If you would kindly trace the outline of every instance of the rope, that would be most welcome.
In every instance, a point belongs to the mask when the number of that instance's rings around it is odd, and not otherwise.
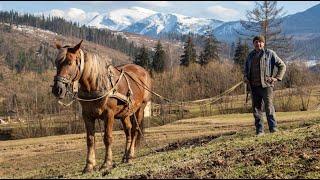
[[[82,101],[90,102],[91,101],[95,101],[103,98],[108,95],[115,90],[115,89],[120,81],[120,80],[124,74],[124,72],[122,71],[118,80],[114,86],[113,87],[113,88],[106,92],[103,96],[93,99],[84,99],[77,97],[76,98],[77,100]]]
[[[132,80],[145,89],[151,93],[161,98],[162,99],[163,99],[168,102],[173,102],[171,100],[164,97],[151,90],[144,84],[143,85],[141,84],[130,75],[129,73],[125,72]]]
[[[238,83],[232,87],[225,91],[219,95],[216,96],[212,98],[210,98],[210,100],[216,98],[215,100],[204,104],[202,105],[212,104],[216,102],[221,99],[224,95],[231,93],[233,91],[244,82],[242,81]],[[205,100],[203,100],[198,100],[198,102],[201,102]],[[193,101],[192,101],[190,102],[195,102]]]
[[[71,105],[75,100],[74,98],[72,101],[68,103],[64,103],[60,100],[58,100],[58,102],[59,104],[64,106],[67,107]]]
[[[77,97],[73,96],[73,100],[71,102],[67,103],[63,103],[62,101],[58,100],[58,102],[59,104],[67,107],[68,106],[69,106],[76,100],[89,102],[98,100],[103,98],[107,96],[112,92],[114,91],[120,81],[120,79],[124,76],[124,72],[122,71],[118,80],[113,88],[108,91],[103,95],[100,97],[93,99],[84,99]]]
[[[151,149],[151,145],[150,147],[148,143],[146,140],[146,138],[145,138],[143,133],[140,127],[135,114],[134,112],[133,115],[137,125],[137,127],[142,137],[145,142],[146,146],[152,151],[155,153],[158,153],[158,151],[157,151],[152,148]]]
[[[245,81],[242,81],[238,83],[232,87],[220,94],[214,97],[206,99],[191,101],[184,102],[180,101],[174,101],[164,97],[158,94],[151,90],[143,84],[143,85],[141,84],[137,81],[129,74],[126,72],[125,72],[132,80],[145,89],[151,93],[168,102],[174,102],[171,104],[178,104],[178,105],[182,103],[199,103],[205,101],[211,100],[217,98],[217,97],[219,98],[211,102],[204,104],[205,105],[212,103],[211,104],[217,101],[223,97],[223,96],[232,92],[233,91]]]

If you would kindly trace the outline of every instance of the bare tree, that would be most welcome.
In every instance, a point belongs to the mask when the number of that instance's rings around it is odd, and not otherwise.
[[[239,34],[248,38],[252,39],[253,36],[260,35],[264,36],[265,40],[265,47],[276,51],[278,55],[286,60],[293,59],[291,55],[293,50],[292,40],[293,36],[286,36],[282,31],[281,25],[283,21],[283,17],[286,13],[283,13],[283,7],[277,8],[277,1],[256,1],[255,6],[253,10],[249,10],[246,15],[247,21],[241,20],[240,22],[243,27],[248,31],[244,32],[238,32]]]

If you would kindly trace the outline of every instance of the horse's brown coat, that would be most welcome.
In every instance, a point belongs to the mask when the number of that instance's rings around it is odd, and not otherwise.
[[[134,157],[136,144],[139,137],[139,132],[133,114],[134,113],[139,124],[142,124],[146,103],[152,98],[150,92],[140,85],[135,82],[140,80],[139,84],[144,84],[146,88],[151,89],[151,79],[149,73],[143,68],[137,65],[129,64],[117,67],[109,66],[107,61],[100,59],[97,55],[86,52],[84,54],[84,68],[81,74],[79,68],[81,61],[81,56],[80,49],[82,41],[74,47],[70,47],[66,46],[63,48],[59,45],[56,47],[60,50],[56,60],[57,68],[57,76],[69,79],[71,81],[79,80],[80,86],[79,92],[81,91],[89,93],[95,91],[103,90],[107,91],[111,89],[111,83],[108,78],[108,73],[113,72],[112,73],[116,81],[121,74],[120,70],[127,72],[126,78],[123,77],[119,82],[116,90],[123,95],[127,95],[129,90],[129,85],[132,91],[131,96],[132,103],[130,107],[125,103],[118,99],[113,97],[103,98],[92,102],[80,101],[82,108],[82,113],[86,128],[87,134],[87,156],[86,165],[83,172],[91,172],[96,165],[95,152],[95,119],[103,119],[105,123],[104,127],[104,140],[106,151],[105,156],[105,160],[101,168],[108,171],[112,166],[112,151],[111,149],[113,141],[112,130],[115,117],[116,118],[121,119],[126,136],[126,143],[125,152],[123,158],[123,162],[129,162]],[[55,82],[53,89],[53,93],[59,98],[63,98],[66,95],[61,93],[67,91],[60,91],[59,88],[65,88],[65,86],[61,86],[61,82]],[[108,72],[107,66],[110,68],[110,72]]]

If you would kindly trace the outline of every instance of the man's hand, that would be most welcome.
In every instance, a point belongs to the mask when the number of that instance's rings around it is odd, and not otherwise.
[[[273,77],[268,77],[266,80],[268,83],[273,84],[273,83],[278,81],[278,79]]]
[[[246,76],[245,78],[244,76],[243,81],[243,82],[248,84],[249,82],[249,81]]]

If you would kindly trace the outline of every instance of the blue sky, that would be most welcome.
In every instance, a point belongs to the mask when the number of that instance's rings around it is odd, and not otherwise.
[[[125,8],[136,6],[147,8],[155,11],[167,13],[176,13],[188,16],[211,18],[226,21],[233,21],[241,19],[245,19],[246,10],[252,10],[255,3],[252,1],[0,1],[0,10],[15,10],[19,12],[37,13],[42,12],[46,12],[55,9],[66,11],[71,8],[75,8],[80,9],[86,12],[106,13],[114,9]],[[315,5],[320,4],[320,1],[278,1],[278,7],[283,7],[287,15],[303,11]]]

